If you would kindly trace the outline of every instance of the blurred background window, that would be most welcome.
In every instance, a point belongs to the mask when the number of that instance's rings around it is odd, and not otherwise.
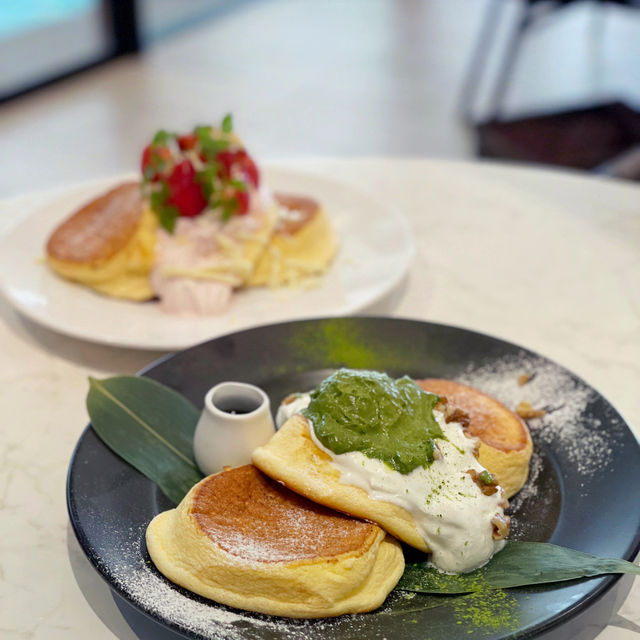
[[[107,24],[105,9],[101,0],[32,0],[28,2],[0,2],[0,58],[3,69],[0,75],[0,96],[6,98],[107,59],[113,52],[113,39]]]
[[[137,0],[137,14],[141,41],[146,44],[158,38],[172,33],[186,27],[197,26],[202,19],[214,17],[219,14],[232,9],[236,9],[252,0]]]
[[[0,100],[4,101],[114,58],[120,55],[137,51],[141,46],[186,27],[195,26],[204,18],[211,18],[250,0],[29,0],[29,1],[0,1]]]
[[[110,134],[93,166],[108,170],[133,157],[153,127],[189,127],[232,109],[259,153],[288,155],[292,153],[480,157],[583,169],[640,181],[640,0],[0,0],[0,101],[8,102],[1,128],[4,154],[19,153],[22,133],[32,126],[35,111],[59,164],[65,143],[79,138],[77,121]],[[22,94],[141,48],[144,52],[30,96]],[[79,178],[83,174],[67,148],[70,172]],[[15,176],[5,190],[18,188]]]

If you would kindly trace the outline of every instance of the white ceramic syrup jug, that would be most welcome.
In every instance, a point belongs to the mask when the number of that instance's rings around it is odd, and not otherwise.
[[[253,450],[267,442],[276,431],[271,413],[269,397],[259,388],[250,384],[238,382],[223,382],[210,389],[205,396],[204,407],[194,435],[194,454],[196,461],[202,472],[208,475],[221,471],[225,466],[238,466],[250,463]]]

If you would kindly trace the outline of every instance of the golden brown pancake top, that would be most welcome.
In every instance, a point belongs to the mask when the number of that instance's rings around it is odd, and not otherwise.
[[[445,397],[451,405],[461,409],[469,415],[470,420],[467,429],[468,433],[479,438],[486,444],[496,449],[507,451],[518,451],[525,448],[529,440],[528,431],[524,423],[517,415],[495,399],[472,387],[451,380],[439,379],[425,379],[416,381],[423,389]]]
[[[194,495],[190,511],[198,526],[210,539],[227,552],[246,560],[265,563],[327,558],[350,552],[362,553],[373,543],[378,530],[377,526],[338,513],[308,500],[270,479],[251,464],[212,475],[202,483]]]
[[[118,186],[83,206],[54,231],[47,244],[47,253],[51,258],[78,263],[84,263],[109,259],[126,246],[138,227],[143,211],[143,201],[138,183],[130,182]]]
[[[280,220],[278,228],[278,233],[294,234],[308,223],[316,215],[320,208],[319,203],[313,199],[308,197],[279,193],[274,196],[278,204],[300,213],[293,219],[288,219]]]

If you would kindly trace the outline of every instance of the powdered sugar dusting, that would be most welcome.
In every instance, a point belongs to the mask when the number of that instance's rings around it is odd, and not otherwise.
[[[189,593],[166,580],[155,568],[146,554],[141,552],[147,525],[141,525],[139,529],[129,530],[117,549],[104,549],[103,557],[117,554],[120,560],[108,562],[108,570],[113,586],[125,594],[128,600],[151,615],[157,617],[165,622],[186,632],[212,640],[248,640],[262,638],[266,632],[295,640],[304,640],[310,637],[309,631],[322,635],[319,627],[332,622],[320,620],[291,620],[235,610]]]
[[[228,552],[230,560],[247,564],[287,562],[324,557],[328,558],[362,549],[374,531],[372,525],[348,517],[306,499],[276,482],[267,478],[253,466],[246,465],[207,478],[198,487],[194,495],[191,515],[197,525],[217,545]],[[227,496],[221,501],[218,496]]]
[[[123,594],[129,602],[172,627],[192,636],[210,640],[262,640],[266,637],[290,640],[308,640],[315,639],[336,640],[343,637],[380,639],[385,636],[383,629],[371,629],[370,615],[348,614],[334,618],[314,619],[288,619],[233,609],[191,593],[173,584],[158,572],[146,552],[144,543],[146,523],[126,531],[118,530],[119,545],[99,550],[99,556],[106,559],[103,566],[113,586]],[[392,592],[380,612],[387,612],[397,604],[413,598],[415,594]],[[109,540],[117,538],[115,534]]]
[[[270,544],[269,539],[257,539],[246,535],[241,532],[235,531],[225,531],[224,547],[229,553],[227,562],[236,562],[240,564],[272,562],[286,562],[296,559],[295,552],[297,539],[294,536],[278,541],[290,544],[289,551],[281,544]]]
[[[531,459],[529,469],[529,474],[525,486],[513,497],[509,500],[511,509],[517,512],[525,501],[537,495],[537,481],[543,466],[542,459],[540,452],[534,449]]]
[[[504,358],[476,368],[470,365],[460,380],[494,397],[513,410],[522,401],[529,402],[533,408],[546,410],[542,418],[531,419],[527,423],[535,441],[548,445],[555,451],[563,452],[563,460],[572,467],[563,471],[576,473],[582,476],[587,476],[609,465],[611,461],[612,451],[608,441],[612,434],[611,429],[606,432],[601,431],[601,422],[589,413],[588,406],[598,398],[597,393],[558,365],[523,351],[519,356]],[[517,377],[524,373],[532,374],[530,380],[521,387]]]
[[[340,528],[335,524],[333,530],[329,527],[322,527],[318,520],[307,522],[301,517],[289,514],[283,514],[282,518],[289,527],[278,534],[276,539],[271,539],[267,536],[248,535],[244,532],[225,529],[223,539],[214,538],[219,545],[230,553],[226,561],[245,564],[258,563],[292,562],[305,558],[314,558],[325,553],[325,549],[330,549],[340,545],[335,553],[344,553],[358,548],[359,539],[353,540],[353,536],[359,533],[353,530],[353,526]],[[370,525],[363,524],[362,540],[365,540]],[[315,524],[315,529],[310,527]]]

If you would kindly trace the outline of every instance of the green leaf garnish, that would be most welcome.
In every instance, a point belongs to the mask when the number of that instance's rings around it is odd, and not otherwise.
[[[230,179],[230,184],[238,191],[244,192],[248,190],[247,184],[243,181],[238,179]]]
[[[153,179],[155,177],[156,173],[155,169],[151,166],[147,166],[144,171],[143,173],[143,177],[145,181],[149,181]]]
[[[155,135],[152,142],[152,145],[160,145],[165,146],[170,139],[175,137],[175,135],[168,132],[164,130],[159,130]]]
[[[565,581],[581,578],[614,573],[631,573],[640,574],[640,567],[624,560],[612,558],[599,558],[586,553],[547,543],[508,541],[504,549],[496,554],[484,567],[465,574],[451,575],[443,574],[424,563],[407,565],[396,589],[421,593],[455,594]]]
[[[204,137],[210,137],[211,133],[212,127],[208,125],[199,125],[194,128],[193,132],[199,140]]]
[[[239,201],[234,197],[223,200],[221,204],[222,211],[221,216],[222,221],[226,222],[235,214],[239,207]]]
[[[196,136],[201,150],[204,154],[208,161],[214,161],[218,153],[222,151],[226,151],[231,145],[231,141],[223,137],[218,137],[214,136],[214,130],[209,126],[198,126],[193,130]],[[220,136],[219,132],[217,135]]]
[[[185,397],[167,387],[147,378],[132,376],[118,376],[102,380],[90,379],[90,388],[87,398],[87,405],[93,429],[108,447],[159,486],[169,499],[178,504],[191,487],[204,477],[198,468],[193,455],[193,437],[200,413]]]
[[[231,144],[230,141],[222,139],[214,139],[210,137],[200,142],[201,149],[205,155],[208,161],[215,160],[219,152],[228,150]]]
[[[215,187],[215,182],[218,181],[218,175],[220,167],[218,162],[213,161],[213,162],[200,171],[196,175],[196,180],[201,184],[204,198],[208,201],[210,206],[213,206],[210,200],[216,190]]]
[[[175,227],[176,221],[180,215],[178,210],[176,206],[170,205],[165,205],[163,208],[156,212],[158,216],[159,221],[162,227],[166,229],[169,233],[173,233]]]
[[[229,113],[224,116],[221,127],[223,132],[228,134],[232,132],[233,128],[232,121],[232,115]]]
[[[179,216],[179,210],[174,206],[166,203],[169,196],[169,187],[163,182],[160,190],[151,192],[150,197],[150,202],[152,210],[156,213],[159,222],[168,232],[173,233],[176,221]]]

